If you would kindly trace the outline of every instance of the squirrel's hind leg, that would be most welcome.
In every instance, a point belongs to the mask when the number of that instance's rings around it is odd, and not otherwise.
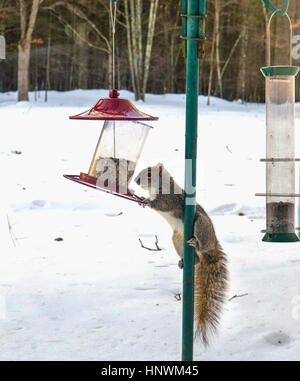
[[[181,269],[183,269],[184,265],[183,259],[180,259],[178,262],[178,267]],[[200,263],[200,260],[197,254],[195,254],[195,255],[194,265],[198,265],[196,264]]]

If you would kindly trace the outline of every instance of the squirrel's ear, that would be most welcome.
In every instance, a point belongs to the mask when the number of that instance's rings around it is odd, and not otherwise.
[[[157,166],[159,168],[164,168],[163,164],[162,163],[158,163]]]

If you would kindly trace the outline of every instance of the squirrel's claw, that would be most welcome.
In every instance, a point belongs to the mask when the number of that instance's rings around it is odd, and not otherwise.
[[[195,237],[193,237],[187,241],[188,245],[189,245],[195,248],[197,247],[197,241]]]
[[[181,269],[183,269],[184,265],[183,264],[183,259],[180,259],[178,262],[178,267]]]
[[[196,254],[199,254],[199,244],[196,238],[194,237],[193,237],[187,241],[188,245],[195,248],[196,250],[194,258],[195,256],[195,265],[199,263],[200,261],[199,256]]]
[[[144,198],[143,202],[146,206],[150,206],[151,200],[148,198]]]

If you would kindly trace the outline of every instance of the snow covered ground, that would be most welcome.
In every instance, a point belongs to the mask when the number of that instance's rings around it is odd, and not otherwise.
[[[76,174],[87,171],[101,128],[101,123],[70,121],[67,117],[89,108],[100,98],[107,95],[107,91],[79,90],[65,93],[49,92],[49,103],[44,103],[42,92],[35,101],[32,93],[30,102],[16,102],[16,93],[0,93],[0,158],[1,178],[0,225],[0,360],[179,360],[181,353],[181,303],[176,296],[181,292],[182,271],[177,268],[178,259],[171,242],[171,228],[153,211],[144,209],[135,204],[71,182],[63,178],[63,174]],[[212,106],[206,107],[206,97],[199,97],[199,127],[198,200],[211,214],[219,238],[229,258],[231,286],[228,296],[248,294],[227,302],[220,329],[210,348],[205,350],[195,342],[195,360],[299,360],[300,344],[300,244],[274,244],[261,242],[261,230],[265,228],[265,200],[253,195],[265,190],[265,167],[258,160],[265,156],[265,105],[243,104],[212,98]],[[183,184],[185,95],[148,95],[145,104],[138,102],[137,106],[144,111],[160,117],[148,139],[139,164],[139,169],[161,161],[179,182]],[[141,248],[138,238],[153,248],[157,234],[162,252],[152,252]],[[300,103],[296,109],[296,127],[300,127]],[[133,99],[132,94],[122,90],[122,96]]]

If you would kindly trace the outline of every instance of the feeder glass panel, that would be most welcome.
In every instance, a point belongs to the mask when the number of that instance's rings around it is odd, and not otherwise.
[[[134,121],[110,121],[105,121],[95,152],[88,174],[98,179],[102,179],[118,189],[123,188],[126,194],[127,189],[135,170],[136,165],[151,127],[143,123]]]
[[[267,201],[267,232],[272,233],[294,233],[295,207],[295,199],[293,196],[295,192],[295,137],[294,124],[295,76],[276,76],[266,78],[266,96],[267,118],[267,161],[266,165]]]

